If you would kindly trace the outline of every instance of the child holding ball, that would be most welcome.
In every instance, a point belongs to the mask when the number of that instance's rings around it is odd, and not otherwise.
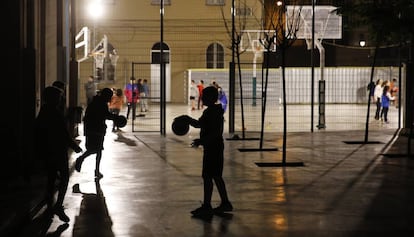
[[[223,171],[224,149],[223,133],[224,119],[223,115],[224,111],[221,104],[217,103],[218,97],[218,89],[212,86],[210,86],[203,89],[202,97],[203,104],[208,107],[203,112],[202,116],[198,120],[194,119],[187,115],[178,116],[179,119],[184,119],[192,126],[196,128],[200,128],[200,138],[195,140],[196,145],[203,145],[203,155],[202,176],[204,184],[204,198],[202,206],[190,212],[195,216],[200,216],[231,211],[234,209],[228,197],[226,187],[222,175]],[[213,190],[213,181],[215,183],[221,199],[221,204],[217,207],[213,209],[211,205],[211,201]]]

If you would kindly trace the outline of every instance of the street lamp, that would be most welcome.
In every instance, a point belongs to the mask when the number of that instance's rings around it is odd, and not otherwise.
[[[366,46],[366,42],[363,36],[364,35],[360,35],[360,39],[359,44],[361,47],[365,47]]]
[[[102,0],[94,0],[90,2],[87,9],[89,14],[92,18],[96,20],[102,16],[104,11],[103,7]]]
[[[102,0],[94,0],[90,1],[87,7],[87,10],[93,21],[93,28],[92,45],[91,49],[95,51],[96,45],[96,24],[97,20],[101,18],[104,12],[103,4]],[[93,55],[94,59],[93,64],[93,74],[95,79],[99,76],[97,72],[97,68],[96,59],[95,55]]]

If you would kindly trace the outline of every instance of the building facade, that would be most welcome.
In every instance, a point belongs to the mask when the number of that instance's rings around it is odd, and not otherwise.
[[[103,13],[100,19],[94,19],[89,16],[87,10],[88,4],[93,0],[6,0],[4,6],[3,22],[8,36],[4,38],[7,64],[4,73],[9,78],[3,82],[5,87],[10,92],[14,102],[4,106],[10,116],[2,116],[1,131],[11,139],[1,148],[8,151],[6,161],[10,172],[28,175],[36,159],[33,155],[33,121],[40,107],[42,89],[57,80],[65,82],[67,86],[67,105],[72,110],[84,105],[85,97],[83,86],[89,75],[95,74],[93,57],[89,57],[82,61],[76,61],[83,56],[82,48],[73,50],[76,46],[75,36],[85,27],[91,29],[94,47],[105,36],[118,54],[113,80],[104,80],[99,82],[99,88],[108,87],[122,88],[132,75],[151,79],[151,72],[144,72],[139,69],[133,70],[133,62],[152,64],[157,61],[155,55],[160,48],[161,36],[168,52],[170,103],[185,103],[183,95],[186,70],[198,68],[229,68],[229,62],[233,60],[232,47],[232,0],[195,0],[191,1],[173,0],[164,0],[165,4],[161,15],[160,0],[102,0]],[[325,40],[327,62],[326,66],[366,66],[371,64],[372,46],[368,40],[365,48],[357,46],[364,29],[354,29],[354,31],[343,31],[343,40]],[[263,8],[262,1],[250,0],[235,1],[235,20],[236,38],[244,30],[263,30]],[[287,66],[310,66],[310,52],[303,40],[298,40],[287,56]],[[396,65],[397,52],[393,48],[381,51],[378,61],[381,66]],[[241,62],[252,62],[252,52],[241,53]],[[331,5],[329,1],[318,1],[318,4]],[[263,1],[267,4],[272,4],[278,1]]]
[[[86,10],[89,1],[79,0],[77,6],[78,13],[77,22],[77,29],[87,26],[99,41],[105,34],[119,55],[116,65],[115,81],[102,82],[100,86],[107,86],[113,83],[113,87],[123,87],[132,75],[139,77],[149,77],[151,85],[151,72],[147,73],[132,70],[132,63],[138,63],[159,64],[154,58],[154,54],[157,50],[157,46],[160,42],[161,30],[163,34],[163,42],[167,49],[167,66],[170,70],[167,79],[170,83],[170,92],[171,96],[169,102],[184,103],[182,94],[185,71],[190,68],[228,68],[228,64],[231,60],[231,1],[217,0],[177,1],[165,1],[162,30],[161,28],[160,1],[136,1],[132,0],[116,1],[102,1],[104,10],[100,19],[92,19]],[[261,10],[262,6],[259,1],[248,0],[236,5],[237,18],[242,20],[244,29],[260,29]],[[81,84],[93,71],[93,59],[80,63],[80,78]]]

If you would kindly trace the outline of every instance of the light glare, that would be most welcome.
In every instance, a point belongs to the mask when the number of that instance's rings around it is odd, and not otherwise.
[[[88,9],[89,14],[92,18],[96,19],[100,18],[103,14],[103,5],[101,0],[94,0],[89,4]]]

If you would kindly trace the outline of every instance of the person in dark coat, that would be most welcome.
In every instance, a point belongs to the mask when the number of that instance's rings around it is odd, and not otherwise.
[[[48,209],[52,213],[57,215],[59,219],[65,222],[69,222],[69,217],[64,213],[63,203],[69,181],[68,148],[72,148],[77,153],[82,152],[82,150],[69,134],[63,113],[59,107],[61,103],[62,93],[59,89],[53,86],[45,88],[42,94],[44,101],[35,120],[35,135],[36,153],[41,159],[45,161],[45,165],[47,173],[47,184],[46,197]],[[58,179],[59,176],[58,188],[57,186],[58,192],[56,203],[53,205],[55,190],[55,184]]]
[[[202,116],[198,120],[194,119],[187,115],[178,116],[182,119],[186,121],[192,126],[196,128],[200,128],[200,138],[195,140],[194,139],[195,146],[202,145],[203,150],[202,176],[204,184],[204,198],[202,206],[190,212],[195,216],[201,216],[211,214],[215,212],[225,212],[232,211],[233,207],[228,197],[224,180],[222,176],[223,171],[224,153],[223,129],[224,123],[224,110],[221,104],[217,103],[218,99],[218,89],[212,85],[203,89],[202,96],[203,104],[208,107],[203,112]],[[213,190],[213,181],[215,183],[221,199],[221,204],[217,207],[213,209],[211,205],[211,201]]]
[[[75,163],[75,167],[76,171],[80,172],[82,163],[83,163],[84,159],[93,154],[96,154],[95,178],[102,178],[103,175],[100,171],[100,163],[102,156],[103,145],[107,127],[106,122],[107,119],[115,121],[119,116],[112,114],[109,110],[108,103],[110,102],[113,95],[113,90],[109,88],[105,88],[97,95],[96,95],[88,106],[85,111],[85,115],[83,120],[84,124],[84,134],[86,138],[86,151],[79,157],[77,159]]]

